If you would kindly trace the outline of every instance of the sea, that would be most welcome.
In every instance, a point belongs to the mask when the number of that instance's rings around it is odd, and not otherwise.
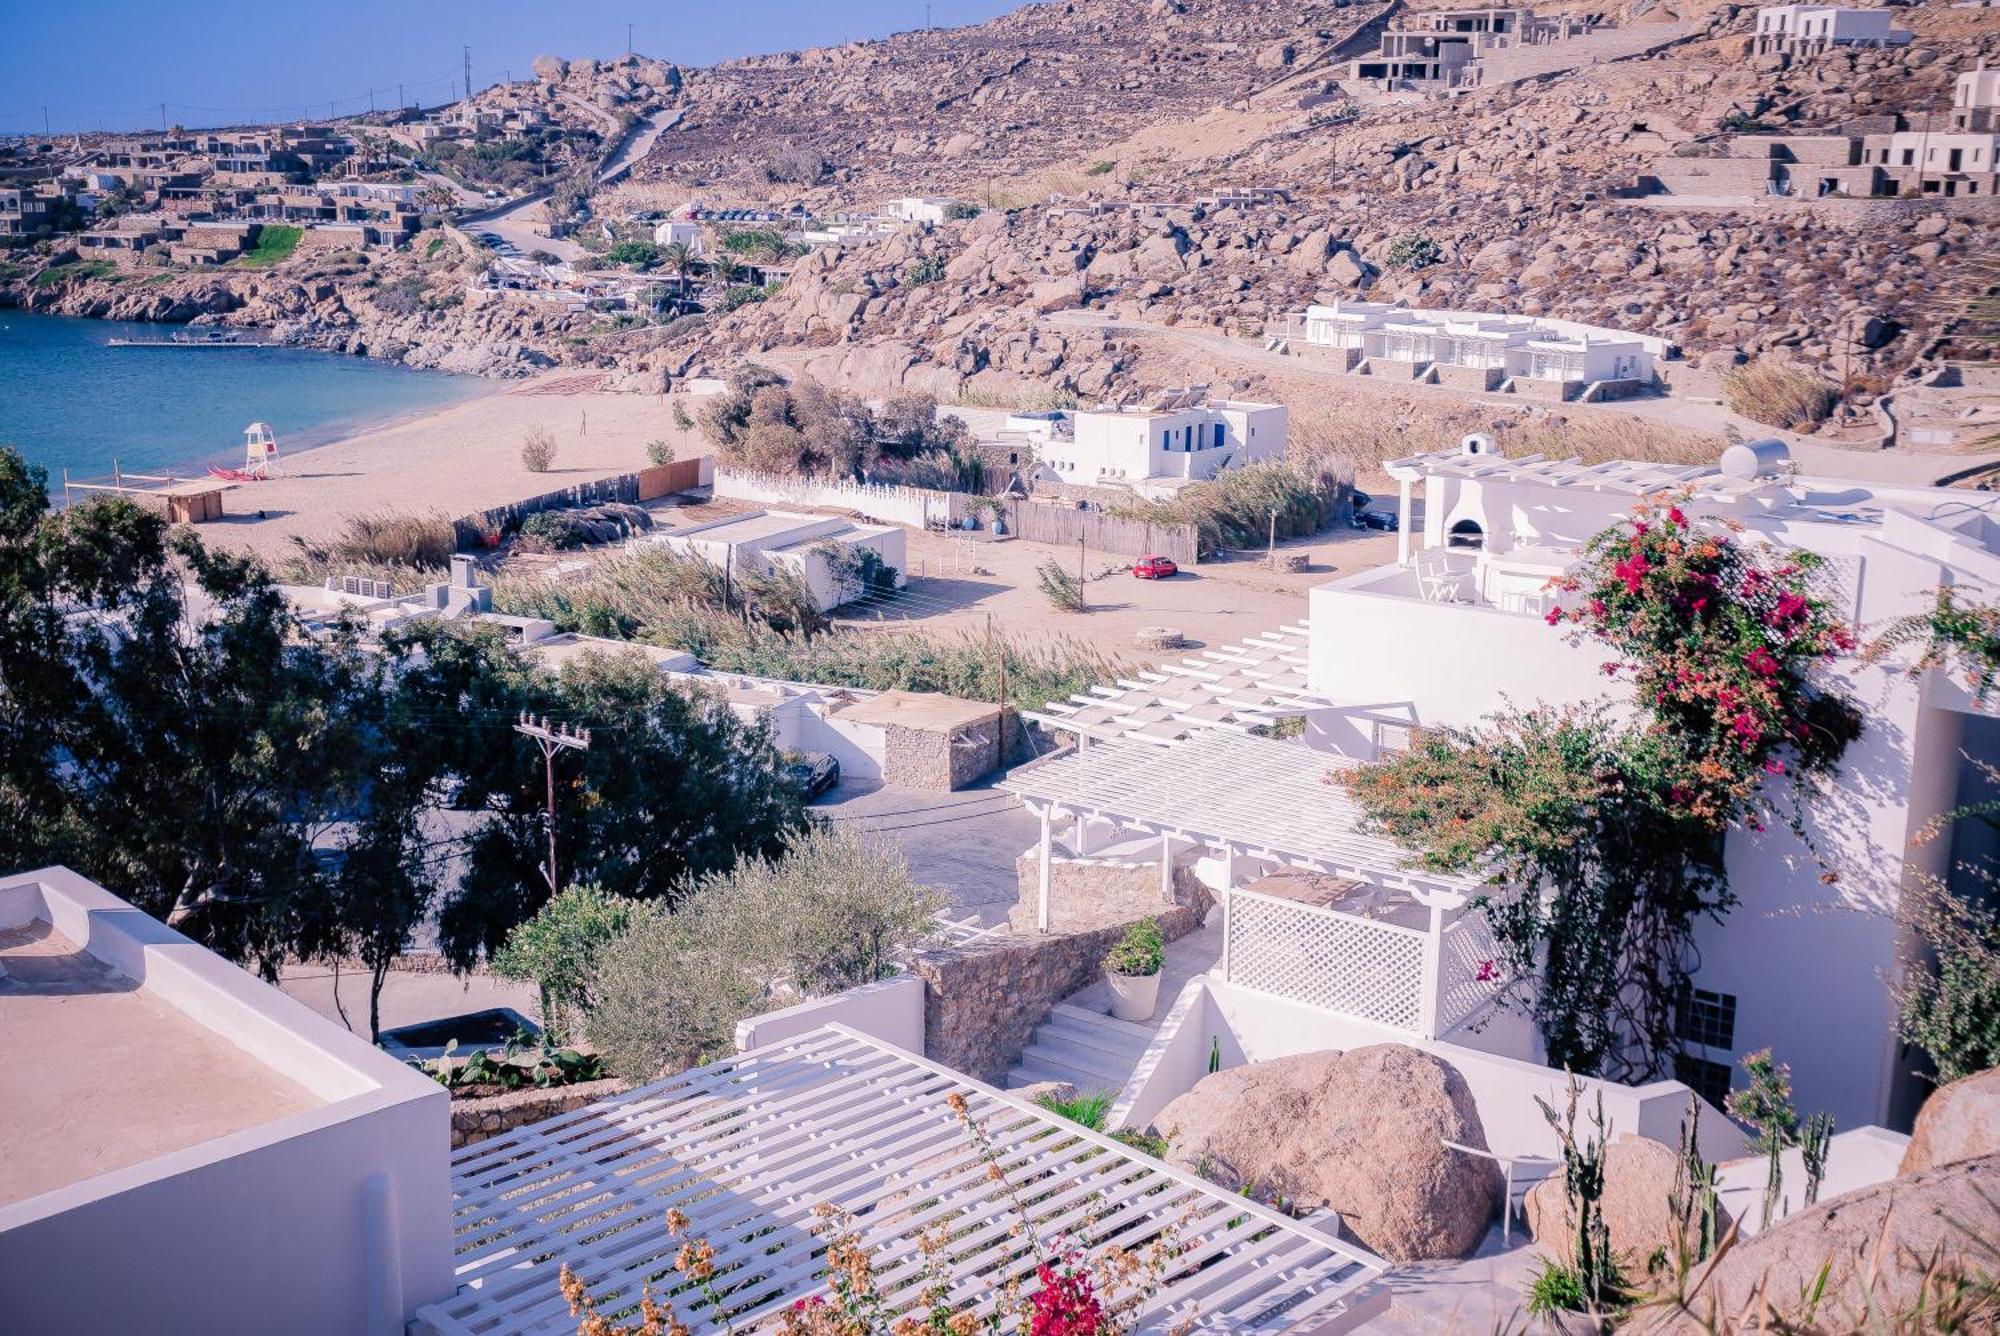
[[[96,477],[120,471],[198,475],[209,465],[242,466],[244,429],[256,420],[270,424],[282,454],[335,439],[378,423],[444,407],[492,388],[482,378],[414,370],[397,364],[311,349],[253,347],[217,349],[111,347],[111,339],[166,340],[182,327],[31,314],[0,308],[0,445],[13,444],[59,488],[64,468],[74,477]]]

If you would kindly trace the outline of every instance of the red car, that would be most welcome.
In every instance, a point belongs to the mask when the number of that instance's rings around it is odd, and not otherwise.
[[[1151,555],[1140,558],[1132,568],[1134,576],[1141,579],[1161,579],[1171,577],[1178,573],[1177,563],[1163,556]]]

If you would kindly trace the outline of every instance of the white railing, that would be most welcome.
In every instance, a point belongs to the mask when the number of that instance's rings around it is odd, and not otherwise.
[[[1481,912],[1468,910],[1436,933],[1234,888],[1226,896],[1222,976],[1227,982],[1328,1011],[1434,1039],[1485,1009],[1504,986],[1497,945]]]
[[[1309,1005],[1411,1032],[1420,1032],[1425,1018],[1424,990],[1427,932],[1234,888],[1226,895],[1224,976],[1227,981]]]

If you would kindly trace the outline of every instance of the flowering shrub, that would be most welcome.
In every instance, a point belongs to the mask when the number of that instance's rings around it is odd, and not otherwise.
[[[1562,586],[1563,604],[1547,616],[1552,626],[1616,652],[1602,667],[1608,678],[1630,683],[1641,716],[1629,724],[1598,703],[1505,712],[1474,728],[1420,730],[1407,751],[1340,776],[1376,827],[1417,851],[1426,867],[1483,874],[1512,888],[1479,901],[1502,953],[1503,999],[1530,1007],[1551,1063],[1629,1081],[1670,1075],[1675,1009],[1694,967],[1693,928],[1702,917],[1721,918],[1734,904],[1721,858],[1723,835],[1734,824],[1761,831],[1784,794],[1784,822],[1803,836],[1801,784],[1832,766],[1859,727],[1849,702],[1817,684],[1816,668],[1854,645],[1853,634],[1811,592],[1817,557],[1799,552],[1780,559],[1744,546],[1730,528],[1693,522],[1674,497],[1636,506],[1632,519],[1595,536]]]
[[[1971,691],[1977,703],[1984,704],[2000,683],[2000,606],[1970,602],[1951,586],[1936,589],[1931,611],[1894,620],[1868,645],[1864,658],[1873,663],[1898,648],[1913,644],[1921,647],[1909,670],[1915,672],[1946,664]]]
[[[1548,614],[1549,621],[1610,646],[1624,657],[1603,665],[1607,676],[1627,678],[1652,719],[1646,731],[1652,763],[1671,803],[1689,818],[1719,829],[1739,819],[1757,829],[1767,777],[1827,768],[1856,733],[1852,710],[1845,702],[1818,690],[1809,676],[1816,664],[1855,647],[1854,632],[1812,595],[1810,580],[1822,559],[1802,551],[1777,561],[1743,546],[1728,527],[1696,525],[1672,499],[1663,499],[1635,506],[1633,520],[1596,535],[1586,547],[1583,565],[1562,581],[1562,590],[1575,596]]]
[[[1034,1288],[1009,1280],[995,1294],[964,1293],[964,1281],[954,1279],[951,1248],[963,1235],[984,1232],[984,1218],[944,1216],[915,1234],[922,1279],[916,1304],[898,1312],[878,1280],[877,1265],[852,1214],[826,1202],[814,1208],[814,1231],[824,1248],[825,1292],[797,1300],[779,1315],[775,1329],[779,1336],[986,1336],[1009,1330],[1028,1336],[1121,1336],[1132,1331],[1180,1256],[1187,1214],[1167,1223],[1139,1250],[1107,1245],[1091,1253],[1075,1239],[1044,1245],[1033,1228],[1024,1191],[1008,1175],[984,1126],[972,1116],[964,1095],[953,1091],[945,1100],[974,1147],[988,1181],[1000,1186],[1011,1203],[1016,1222],[999,1240],[981,1240],[981,1249],[1011,1248],[1011,1254],[982,1264],[982,1272],[1003,1271],[1010,1260],[1034,1262]],[[689,1328],[647,1287],[636,1306],[637,1324],[621,1325],[605,1314],[581,1277],[564,1264],[559,1283],[581,1336],[688,1336]],[[689,1235],[689,1221],[678,1210],[667,1212],[668,1234],[681,1241],[674,1263],[676,1294],[701,1295],[711,1321],[736,1317],[712,1246]],[[1184,1336],[1194,1321],[1190,1315],[1169,1329],[1173,1336]],[[1095,1210],[1082,1221],[1083,1233],[1097,1228],[1099,1217]],[[745,1303],[761,1303],[769,1296],[761,1291]]]

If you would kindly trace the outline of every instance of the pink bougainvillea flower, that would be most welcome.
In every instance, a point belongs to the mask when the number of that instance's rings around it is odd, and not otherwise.
[[[1762,678],[1768,679],[1778,676],[1781,666],[1776,658],[1767,647],[1759,646],[1745,659],[1745,666]]]
[[[1671,524],[1677,527],[1686,527],[1686,517],[1679,507],[1669,507],[1666,517]]]

